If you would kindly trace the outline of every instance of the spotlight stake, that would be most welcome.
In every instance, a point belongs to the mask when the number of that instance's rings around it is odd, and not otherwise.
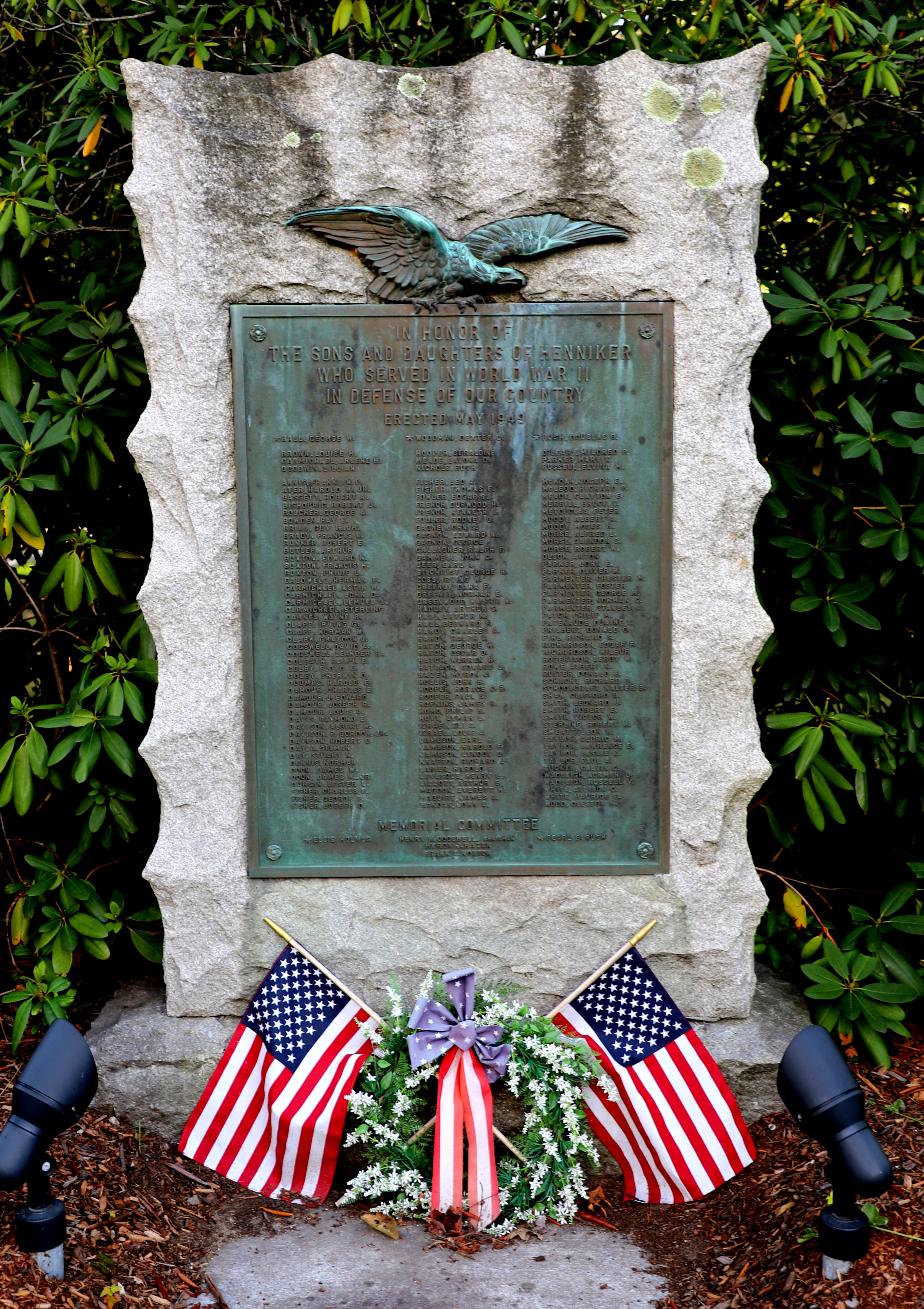
[[[868,1252],[871,1223],[857,1203],[856,1195],[875,1196],[885,1191],[892,1182],[892,1167],[866,1122],[863,1093],[828,1031],[814,1024],[797,1033],[785,1051],[778,1070],[777,1085],[781,1099],[803,1131],[823,1145],[830,1155],[825,1174],[832,1186],[831,1201],[819,1215],[819,1238],[823,1278],[834,1281],[845,1274],[854,1262]]]
[[[63,1018],[53,1022],[14,1083],[10,1117],[0,1132],[0,1189],[14,1190],[25,1184],[27,1188],[26,1203],[16,1210],[15,1231],[19,1249],[33,1256],[44,1275],[59,1280],[64,1279],[65,1205],[51,1195],[52,1162],[46,1151],[55,1137],[79,1120],[97,1091],[97,1072],[92,1053],[80,1032]]]

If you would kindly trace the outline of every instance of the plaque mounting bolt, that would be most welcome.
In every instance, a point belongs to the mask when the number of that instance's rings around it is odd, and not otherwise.
[[[265,328],[258,324],[251,327],[249,331],[250,339],[258,343],[263,342],[266,338],[267,334]]]
[[[652,338],[656,335],[656,330],[654,326],[650,324],[644,324],[639,327],[638,331],[641,338],[647,340]]]
[[[283,853],[282,848],[278,844],[272,843],[267,846],[265,850],[266,858],[271,861],[276,861],[280,859]]]
[[[636,852],[638,857],[643,860],[651,860],[655,854],[655,848],[650,842],[642,841],[637,845]]]

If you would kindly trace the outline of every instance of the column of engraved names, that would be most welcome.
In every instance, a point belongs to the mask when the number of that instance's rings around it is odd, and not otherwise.
[[[631,615],[638,610],[638,595],[616,562],[619,551],[619,511],[625,485],[613,475],[620,459],[616,451],[552,451],[543,452],[541,514],[542,638],[542,685],[543,731],[546,772],[545,804],[551,808],[618,807],[620,789],[630,781],[632,741],[625,736],[621,711],[624,695],[634,689],[625,669],[632,652]]]
[[[377,599],[368,579],[361,524],[372,508],[370,491],[355,456],[339,451],[288,451],[281,454],[288,736],[292,807],[298,809],[332,810],[349,809],[365,790],[369,779],[357,771],[356,749],[369,740],[367,659],[371,653],[364,625],[377,608]]]
[[[493,457],[490,450],[416,453],[417,629],[419,718],[420,728],[419,765],[420,803],[425,807],[480,808],[492,805],[500,794],[496,746],[490,724],[507,689],[499,682],[493,640],[496,633],[492,622],[498,607],[494,494],[488,477],[475,479],[479,468],[483,473]]]

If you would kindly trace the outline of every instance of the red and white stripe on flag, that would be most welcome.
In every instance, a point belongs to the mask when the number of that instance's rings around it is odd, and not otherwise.
[[[689,1023],[634,947],[586,985],[555,1015],[554,1022],[571,1035],[585,1039],[615,1087],[613,1100],[597,1082],[584,1089],[585,1107],[589,1125],[620,1164],[626,1180],[626,1198],[665,1203],[683,1202],[705,1195],[746,1167],[755,1157],[754,1145],[720,1070]]]
[[[585,1111],[589,1125],[620,1166],[625,1178],[625,1198],[658,1203],[686,1202],[706,1195],[754,1161],[756,1151],[737,1105],[719,1069],[692,1027],[648,1056],[626,1066],[617,1065],[586,1018],[568,1004],[552,1020],[569,1035],[584,1038],[615,1085],[617,1097],[612,1101],[597,1082],[584,1089]]]
[[[330,1189],[347,1111],[346,1099],[371,1048],[370,1038],[358,1027],[371,1016],[298,956],[280,970],[283,951],[232,1037],[183,1131],[179,1147],[184,1155],[266,1197],[288,1190],[321,1201]]]
[[[456,1048],[444,1055],[440,1067],[438,1086],[431,1207],[435,1212],[463,1211],[464,1134],[468,1140],[468,1214],[473,1224],[480,1228],[496,1220],[501,1213],[493,1143],[493,1097],[484,1069],[472,1051]]]

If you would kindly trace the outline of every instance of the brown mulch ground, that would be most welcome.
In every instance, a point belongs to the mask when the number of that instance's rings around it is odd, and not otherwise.
[[[617,1185],[605,1181],[592,1195],[587,1221],[629,1233],[643,1248],[671,1285],[662,1309],[865,1309],[923,1309],[924,1290],[924,1039],[919,1034],[899,1048],[892,1070],[859,1072],[869,1105],[869,1119],[892,1162],[896,1174],[893,1188],[876,1203],[887,1226],[875,1232],[870,1252],[841,1284],[821,1280],[818,1244],[812,1233],[826,1196],[822,1151],[806,1140],[783,1113],[767,1116],[753,1128],[759,1151],[757,1163],[705,1201],[686,1206],[658,1207],[620,1204]],[[65,1201],[68,1221],[68,1282],[48,1282],[15,1246],[11,1219],[20,1197],[0,1195],[0,1309],[79,1309],[84,1306],[187,1306],[222,1302],[202,1268],[220,1238],[312,1220],[311,1212],[260,1199],[183,1159],[159,1137],[138,1133],[131,1125],[91,1109],[56,1145],[55,1193]],[[17,1067],[7,1053],[0,1056],[0,1111],[5,1119]]]

